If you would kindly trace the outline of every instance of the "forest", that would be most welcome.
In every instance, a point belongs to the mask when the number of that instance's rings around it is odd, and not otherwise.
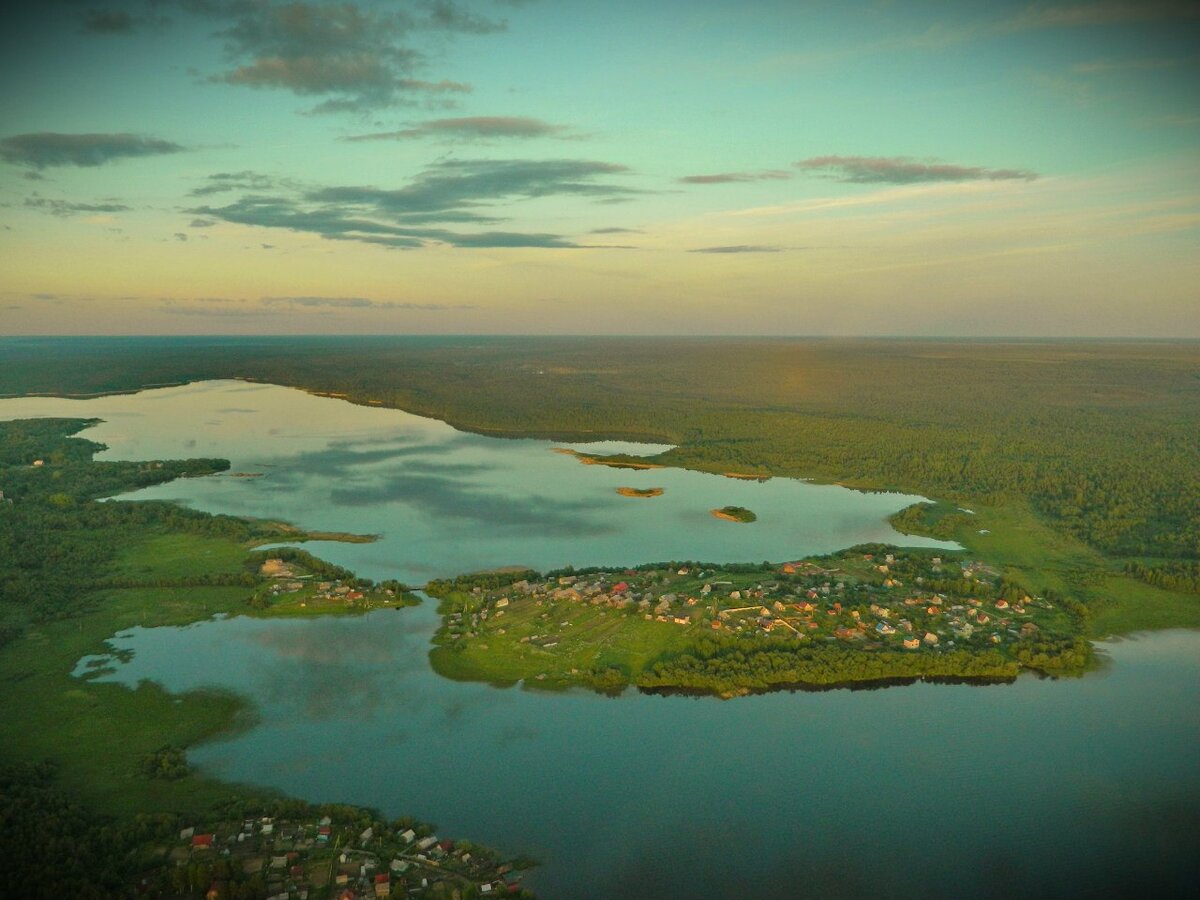
[[[1049,522],[1111,557],[1200,558],[1200,440],[1200,343],[1188,343],[652,338],[330,338],[0,340],[0,393],[84,394],[198,379],[240,377],[327,392],[445,419],[457,427],[492,434],[653,440],[677,445],[655,461],[710,471],[825,478],[863,487],[895,489],[978,503],[1027,502]]]

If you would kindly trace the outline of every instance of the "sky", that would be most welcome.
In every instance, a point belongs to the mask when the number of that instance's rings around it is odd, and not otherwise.
[[[6,14],[0,50],[0,334],[699,334],[1132,337],[1200,338],[1200,1],[712,2],[705,0],[350,0],[338,3],[243,0],[41,0]]]

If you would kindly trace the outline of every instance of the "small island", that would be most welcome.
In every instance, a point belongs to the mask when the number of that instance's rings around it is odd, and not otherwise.
[[[757,520],[756,514],[747,508],[736,506],[727,506],[711,510],[711,514],[716,518],[740,523],[751,523]]]
[[[619,495],[627,497],[648,498],[660,496],[663,494],[665,489],[660,487],[642,489],[630,487],[618,487],[616,491]]]

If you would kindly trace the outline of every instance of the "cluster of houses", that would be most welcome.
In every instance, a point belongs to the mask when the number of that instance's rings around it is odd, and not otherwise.
[[[339,580],[325,581],[316,581],[313,575],[300,572],[295,565],[278,558],[271,558],[264,561],[260,568],[260,575],[271,580],[265,591],[266,596],[273,601],[292,595],[301,595],[296,598],[298,607],[306,607],[309,602],[328,604],[333,603],[345,606],[375,602],[387,605],[396,599],[395,591],[389,588],[362,588]]]
[[[181,868],[223,860],[231,864],[213,871],[236,872],[236,879],[215,878],[204,893],[205,900],[221,900],[233,896],[246,896],[246,886],[253,885],[255,895],[270,900],[367,900],[371,898],[424,897],[445,881],[461,892],[469,888],[484,896],[531,896],[521,888],[521,875],[508,863],[497,863],[490,853],[466,843],[460,845],[416,827],[392,828],[377,822],[364,828],[335,823],[327,816],[303,823],[264,817],[229,823],[207,830],[191,826],[179,832],[179,843],[169,851],[168,861]]]
[[[893,648],[914,651],[973,645],[999,645],[1028,638],[1038,632],[1037,614],[1052,607],[1044,600],[1027,596],[1012,601],[997,597],[1000,576],[982,563],[944,563],[940,556],[884,554],[821,561],[839,568],[828,568],[807,559],[748,571],[746,566],[696,568],[688,566],[596,573],[519,581],[498,589],[473,588],[471,602],[458,605],[447,617],[447,633],[453,641],[486,633],[507,634],[503,616],[527,604],[551,609],[561,604],[615,609],[646,620],[737,634],[778,634],[795,639],[855,642],[867,649]],[[518,642],[552,650],[560,638],[552,626],[547,633],[523,633]],[[556,616],[546,612],[539,617],[551,622]],[[970,593],[948,585],[968,586]]]

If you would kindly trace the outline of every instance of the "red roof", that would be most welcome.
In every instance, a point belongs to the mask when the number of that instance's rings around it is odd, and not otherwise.
[[[196,847],[205,846],[203,847],[211,846],[214,840],[214,834],[202,834],[193,836],[192,841],[192,846]]]
[[[616,584],[612,589],[614,593],[623,592],[628,590],[629,586],[626,582],[623,581]]]
[[[375,884],[387,884],[390,880],[388,874],[380,874],[375,876],[374,881]]]

